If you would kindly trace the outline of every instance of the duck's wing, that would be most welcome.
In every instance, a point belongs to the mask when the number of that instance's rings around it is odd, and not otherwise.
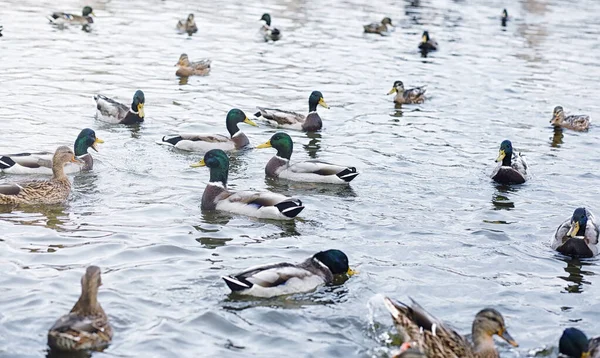
[[[27,172],[27,171],[32,172],[39,168],[52,168],[52,159],[53,153],[45,152],[39,152],[35,153],[28,153],[8,154],[0,155],[0,170],[4,172],[18,172],[22,171]]]
[[[176,134],[163,136],[162,142],[167,143],[172,145],[176,145],[181,141],[205,142],[212,143],[219,143],[231,141],[229,137],[223,135],[217,134],[188,133],[184,133],[180,134]]]
[[[14,196],[18,195],[23,191],[23,187],[17,184],[12,183],[9,183],[5,184],[0,184],[0,194],[10,196]]]
[[[426,91],[425,86],[420,86],[422,87],[417,87],[406,90],[405,90],[404,94],[408,99],[415,100],[419,99],[424,95]]]
[[[249,215],[267,218],[290,219],[295,217],[305,208],[299,199],[290,198],[280,194],[269,192],[240,191],[233,193],[222,201],[227,203],[222,206],[224,210],[229,211],[240,212]],[[241,204],[245,208],[240,208]]]
[[[554,235],[554,237],[551,244],[552,249],[557,250],[564,242],[563,240],[566,236],[571,227],[570,218],[568,218],[558,227]]]
[[[512,159],[511,164],[513,168],[514,169],[520,173],[525,177],[529,176],[528,175],[528,167],[527,163],[525,159],[521,154],[521,153],[514,152],[513,155]]]
[[[306,117],[303,115],[295,112],[276,109],[257,107],[259,111],[255,114],[256,118],[261,116],[266,119],[274,121],[280,125],[291,125],[304,122]]]
[[[596,246],[598,243],[600,229],[598,225],[598,222],[592,212],[586,209],[586,214],[588,218],[586,229],[586,234],[585,236],[588,241],[588,245]]]
[[[190,67],[192,67],[195,69],[205,69],[210,67],[212,61],[209,59],[203,59],[198,61],[192,62],[190,63]]]
[[[240,291],[250,289],[253,285],[257,285],[266,288],[279,286],[285,284],[289,279],[294,278],[302,279],[312,275],[312,273],[305,269],[301,268],[289,263],[276,263],[278,264],[273,264],[258,266],[250,268],[243,272],[234,275],[222,277],[232,291]]]
[[[288,169],[291,173],[300,174],[313,174],[325,177],[335,176],[345,182],[349,182],[359,174],[355,167],[347,167],[329,163],[316,160],[307,160],[309,161],[298,162],[289,166]]]
[[[97,109],[102,116],[107,117],[122,119],[126,116],[129,111],[129,107],[123,104],[103,95],[98,94],[93,97],[97,104]]]

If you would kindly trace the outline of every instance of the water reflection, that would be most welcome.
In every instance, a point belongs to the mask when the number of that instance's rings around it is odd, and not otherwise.
[[[179,77],[179,85],[187,85],[188,83],[189,77],[185,77],[185,76],[183,77]]]
[[[354,190],[350,185],[344,184],[340,185],[336,184],[314,183],[310,183],[290,181],[289,180],[265,177],[265,183],[267,187],[267,190],[286,195],[290,195],[289,192],[293,193],[293,196],[302,199],[303,196],[326,195],[345,197],[356,197],[356,194]]]
[[[419,0],[406,0],[405,11],[405,15],[410,18],[410,20],[413,24],[417,25],[421,25],[421,8],[420,10],[421,5],[421,1]]]
[[[519,190],[518,187],[496,183],[494,185],[496,190],[492,197],[492,203],[494,206],[494,210],[509,210],[514,209],[515,205],[514,206],[514,201],[511,200],[509,194],[515,193]]]
[[[46,357],[47,358],[89,358],[93,355],[91,353],[86,351],[76,352],[64,352],[60,351],[48,350]]]
[[[321,147],[320,143],[321,141],[321,134],[317,132],[307,132],[306,135],[310,140],[308,144],[303,146],[310,158],[315,159],[317,158],[317,153],[320,151]]]
[[[552,138],[551,143],[550,142],[551,147],[558,148],[563,144],[563,140],[564,136],[563,129],[560,127],[554,127],[554,130]]]
[[[591,285],[591,281],[585,280],[585,276],[591,276],[596,275],[591,271],[581,270],[585,266],[592,266],[593,262],[582,261],[579,259],[570,258],[570,257],[559,256],[558,258],[566,263],[568,265],[563,269],[569,276],[557,276],[561,279],[567,281],[567,286],[564,288],[566,292],[571,293],[583,293],[583,284]]]
[[[66,231],[62,228],[69,216],[64,211],[66,207],[59,205],[25,205],[16,207],[14,206],[0,205],[0,219],[23,225],[44,226],[59,231]],[[39,215],[23,215],[25,214],[41,214]]]

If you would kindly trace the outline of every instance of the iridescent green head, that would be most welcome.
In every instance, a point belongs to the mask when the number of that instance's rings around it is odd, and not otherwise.
[[[564,330],[564,331],[559,341],[559,351],[560,353],[572,358],[586,358],[590,357],[589,346],[589,341],[586,335],[581,331],[575,328],[568,328]]]
[[[145,97],[143,91],[139,90],[137,90],[134,95],[133,100],[131,107],[131,110],[139,115],[140,118],[144,118],[144,109]]]
[[[271,24],[271,18],[269,14],[268,13],[264,13],[261,18],[260,20],[263,21],[265,21],[267,26],[270,26]]]
[[[210,170],[210,182],[221,182],[225,186],[226,186],[228,178],[229,160],[228,155],[222,150],[218,149],[214,149],[205,153],[203,158],[200,162],[190,165],[193,167],[200,167],[207,166]]]
[[[95,13],[94,15],[92,7],[88,6],[86,6],[82,9],[82,13],[83,17],[86,17],[90,15],[95,16]]]
[[[577,208],[574,212],[570,221],[571,227],[566,236],[572,237],[581,236],[585,236],[586,226],[587,226],[588,218],[587,213],[585,208]]]
[[[259,148],[267,148],[274,147],[277,151],[277,156],[284,158],[289,160],[293,151],[293,142],[290,136],[283,132],[278,132],[272,136],[270,140],[263,144],[256,147]]]
[[[309,105],[309,112],[313,112],[316,111],[317,104],[322,106],[328,109],[330,108],[324,100],[322,93],[319,91],[313,91],[309,97],[308,101]]]
[[[238,124],[240,123],[244,123],[248,124],[252,126],[258,126],[256,123],[249,119],[243,111],[239,109],[235,108],[229,111],[226,117],[226,125],[227,129],[231,136],[233,136],[239,131]]]
[[[349,262],[348,258],[345,253],[339,250],[335,249],[329,249],[331,250],[322,251],[315,254],[313,258],[317,260],[329,268],[333,275],[341,274],[345,274],[352,275],[356,272],[349,268]]]
[[[84,128],[80,133],[75,141],[74,146],[74,150],[75,156],[81,156],[87,154],[90,147],[96,151],[98,151],[96,144],[104,143],[104,141],[99,138],[97,138],[95,132],[89,128]]]
[[[501,144],[498,157],[495,162],[502,162],[503,167],[504,166],[511,166],[511,162],[513,151],[513,149],[512,144],[510,140],[504,140]]]

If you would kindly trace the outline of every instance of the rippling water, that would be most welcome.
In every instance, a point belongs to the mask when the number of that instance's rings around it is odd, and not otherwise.
[[[0,20],[5,36],[0,39],[0,151],[53,150],[58,144],[71,144],[81,129],[90,126],[105,142],[95,156],[95,171],[73,177],[74,191],[67,205],[0,213],[0,357],[44,357],[47,331],[56,318],[68,311],[79,295],[79,281],[86,265],[97,264],[104,270],[100,299],[117,332],[109,349],[95,357],[302,356],[387,356],[387,339],[395,330],[381,303],[381,294],[402,298],[413,297],[436,315],[468,334],[474,313],[488,305],[504,313],[509,330],[522,346],[515,350],[500,342],[502,357],[515,357],[555,345],[564,327],[575,325],[592,335],[600,332],[598,261],[571,261],[558,256],[548,246],[555,227],[579,205],[598,210],[597,131],[555,133],[548,123],[554,106],[563,105],[566,111],[598,116],[597,82],[600,24],[600,3],[594,0],[450,1],[268,1],[262,6],[243,1],[0,1]],[[304,112],[309,92],[320,89],[331,109],[320,109],[325,129],[319,134],[290,133],[297,145],[292,159],[316,158],[356,166],[361,173],[348,189],[265,180],[263,169],[273,150],[244,151],[232,157],[231,187],[265,189],[300,197],[307,206],[298,221],[281,223],[220,214],[201,214],[199,204],[209,171],[188,166],[201,157],[155,144],[164,134],[186,131],[225,133],[224,116],[233,106],[253,114],[257,105],[286,107]],[[361,273],[345,282],[306,294],[267,300],[230,298],[220,276],[259,264],[284,260],[296,262],[326,247],[343,249]],[[95,120],[94,93],[102,93],[128,103],[137,88],[146,94],[146,123],[136,128],[107,125]],[[534,178],[522,187],[499,187],[489,179],[500,142],[507,137],[527,156]],[[97,15],[93,32],[52,29],[43,17],[55,10],[78,12],[89,3]],[[426,104],[395,109],[386,93],[398,78],[408,85],[427,85],[429,98]],[[193,60],[204,56],[213,59],[212,74],[180,84],[173,66],[183,51]],[[266,44],[258,37],[259,18],[264,11],[272,13],[274,25],[283,31],[283,41]],[[398,26],[390,37],[363,36],[361,25],[389,15]],[[415,48],[425,28],[440,42],[441,51],[422,59]],[[175,22],[194,11],[200,31],[192,37],[175,33]],[[241,125],[254,146],[267,140],[275,129]],[[498,19],[505,5],[513,19],[504,31]]]

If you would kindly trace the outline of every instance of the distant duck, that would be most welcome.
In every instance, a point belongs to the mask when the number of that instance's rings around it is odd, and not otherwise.
[[[419,44],[418,48],[423,52],[428,52],[435,51],[438,49],[438,45],[436,41],[434,39],[430,38],[428,31],[424,31],[422,35],[422,38],[420,43]]]
[[[207,59],[203,59],[199,61],[194,62],[190,62],[187,54],[183,53],[180,56],[178,62],[174,65],[179,67],[176,72],[176,75],[180,77],[187,77],[195,75],[202,76],[208,75],[211,69],[211,60]]]
[[[57,25],[79,25],[86,26],[93,23],[93,19],[92,16],[96,16],[94,15],[93,10],[90,6],[85,6],[82,10],[82,16],[68,13],[60,12],[55,12],[51,14],[48,18],[51,23]]]
[[[598,255],[598,241],[600,229],[592,212],[584,208],[577,208],[571,217],[567,219],[560,225],[556,231],[551,245],[553,249],[563,254],[568,256],[588,258]]]
[[[506,26],[509,19],[509,17],[506,9],[504,9],[502,13],[501,22],[502,26],[504,27]]]
[[[384,17],[380,24],[375,22],[365,25],[363,25],[364,31],[366,33],[373,33],[383,35],[389,34],[389,30],[388,25],[393,27],[392,22],[392,20],[388,17]]]
[[[270,14],[266,13],[264,13],[261,18],[260,20],[265,22],[262,26],[260,30],[263,37],[265,41],[277,41],[281,39],[281,33],[279,29],[272,27],[271,26],[271,18]]]
[[[589,115],[573,115],[565,116],[564,111],[562,106],[556,106],[553,111],[553,117],[550,122],[553,126],[565,128],[570,129],[576,131],[586,131],[589,129],[591,121]]]
[[[402,81],[395,81],[392,89],[388,93],[388,95],[395,93],[394,102],[398,104],[420,104],[424,102],[426,89],[425,90],[424,86],[406,89],[405,91],[404,86]]]
[[[190,13],[186,19],[179,20],[176,26],[177,30],[181,33],[186,33],[190,36],[198,31],[198,27],[196,25],[194,18],[195,18],[193,13]]]
[[[501,144],[498,158],[495,161],[500,163],[494,171],[491,176],[493,180],[501,184],[522,184],[528,180],[528,167],[524,158],[517,152],[513,151],[512,143],[508,140],[504,140]]]
[[[0,37],[4,36],[2,35],[3,27],[4,26],[0,26]]]
[[[322,93],[318,91],[313,91],[310,95],[308,100],[309,108],[309,112],[307,116],[294,112],[277,109],[257,107],[259,111],[254,115],[257,117],[263,117],[269,125],[290,129],[300,130],[309,132],[321,130],[322,126],[322,122],[321,118],[317,112],[317,105],[330,109],[325,101],[324,101]]]
[[[590,339],[581,331],[575,328],[568,328],[564,330],[559,342],[559,353],[569,358],[600,358],[600,337],[597,337]]]
[[[97,112],[96,116],[100,120],[111,123],[128,124],[134,124],[144,122],[144,108],[145,98],[144,94],[141,90],[137,90],[134,95],[132,103],[129,107],[108,97],[98,94],[94,96],[97,106]]]

